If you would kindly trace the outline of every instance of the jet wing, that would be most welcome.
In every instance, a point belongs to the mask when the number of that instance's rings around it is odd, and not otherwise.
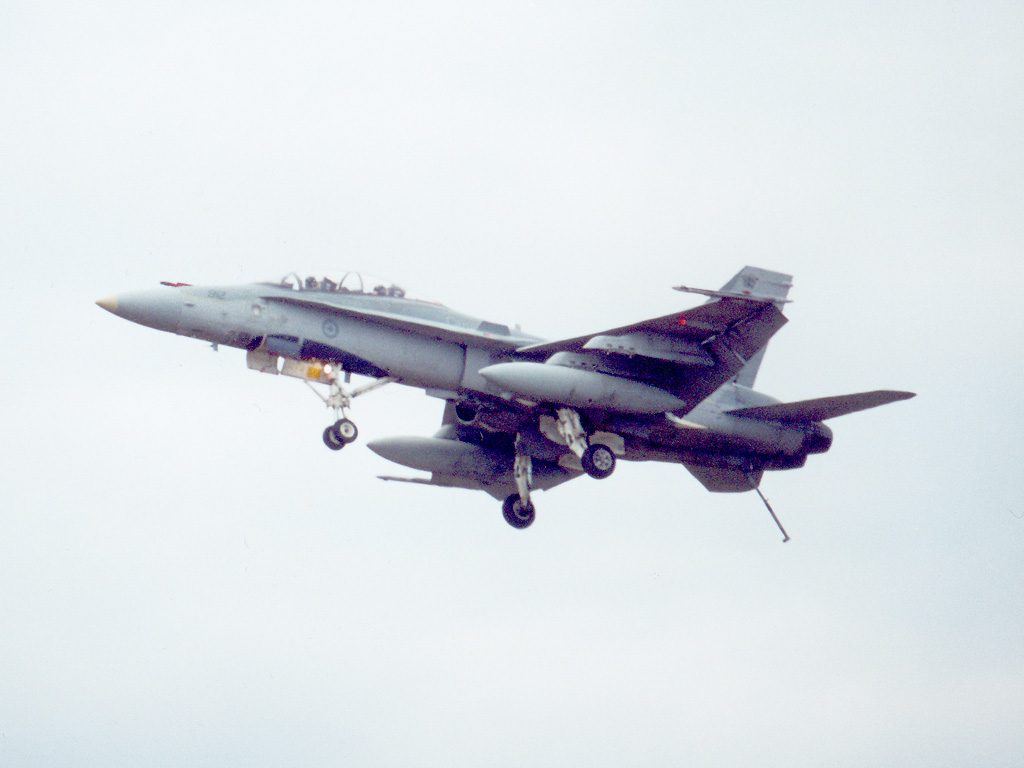
[[[543,360],[559,353],[605,353],[611,371],[663,389],[685,401],[691,409],[737,374],[763,349],[770,339],[788,320],[773,302],[756,298],[725,297],[691,309],[598,333],[559,341],[529,344],[516,349],[516,357]]]
[[[739,326],[755,317],[761,318],[759,325],[770,328],[772,334],[786,322],[785,316],[769,301],[742,298],[725,298],[690,309],[629,325],[569,339],[525,345],[517,349],[517,356],[545,358],[556,352],[579,352],[586,348],[593,339],[603,337],[629,337],[638,334],[654,334],[659,339],[669,343],[678,342],[681,347],[704,344],[715,337]]]
[[[727,411],[730,415],[759,419],[780,421],[815,422],[824,420],[914,397],[915,393],[900,391],[877,390],[873,391],[839,396],[820,398],[796,402],[744,408]]]
[[[485,491],[501,501],[516,490],[513,468],[515,459],[514,445],[520,434],[518,430],[486,433],[490,439],[485,439],[479,430],[460,425],[455,412],[455,402],[448,400],[443,414],[441,428],[432,438],[416,437],[401,437],[377,439],[367,444],[370,449],[384,458],[407,467],[431,473],[430,478],[416,477],[377,476],[384,480]],[[525,433],[526,447],[532,458],[531,489],[546,490],[582,475],[580,470],[561,466],[555,457],[536,450],[537,444]],[[536,432],[536,439],[544,448],[547,444],[543,437]]]
[[[268,295],[261,297],[267,301],[298,306],[370,322],[432,338],[498,351],[511,352],[522,344],[524,338],[510,335],[506,327],[482,321],[477,328],[472,328],[379,311],[341,306],[330,302],[304,297]]]

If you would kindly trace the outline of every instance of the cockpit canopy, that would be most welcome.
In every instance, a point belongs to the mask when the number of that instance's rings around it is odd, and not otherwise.
[[[326,276],[322,277],[313,276],[301,277],[296,273],[291,273],[280,281],[280,286],[298,291],[313,291],[331,293],[372,295],[396,298],[409,298],[403,288],[391,282],[353,271],[345,272],[339,281]]]

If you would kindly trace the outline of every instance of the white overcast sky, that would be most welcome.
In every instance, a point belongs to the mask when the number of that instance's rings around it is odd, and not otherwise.
[[[824,766],[1024,765],[1024,342],[1024,5],[1018,2],[439,2],[7,2],[0,5],[0,302],[5,333],[0,455],[0,765],[7,766]],[[169,280],[212,285],[279,278],[289,271],[372,271],[464,311],[551,338],[594,331],[694,304],[670,285],[720,286],[746,263],[795,274],[788,324],[773,341],[757,385],[785,401],[880,388],[913,389],[917,399],[834,420],[835,447],[800,470],[767,474],[763,487],[794,539],[785,545],[755,495],[709,495],[681,466],[624,464],[605,482],[584,478],[537,497],[538,521],[528,532],[511,530],[488,495],[381,483],[374,475],[402,471],[364,448],[374,436],[433,433],[443,405],[417,391],[388,388],[356,404],[361,443],[335,455],[319,442],[329,414],[301,384],[246,371],[243,354],[131,325],[94,306],[96,298]]]

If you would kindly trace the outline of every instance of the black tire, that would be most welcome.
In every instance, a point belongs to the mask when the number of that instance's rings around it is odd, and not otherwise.
[[[334,451],[339,451],[345,446],[345,442],[338,436],[333,425],[326,428],[323,433],[323,442],[328,448]]]
[[[332,427],[336,436],[342,443],[347,444],[355,441],[358,436],[358,430],[356,426],[351,420],[343,418],[337,421]]]
[[[616,465],[616,457],[610,448],[600,443],[592,444],[581,457],[581,462],[584,470],[588,475],[596,479],[604,479],[612,474]]]
[[[526,506],[523,505],[518,493],[513,493],[503,502],[503,514],[506,522],[513,527],[519,529],[523,529],[528,527],[535,521],[535,509],[532,503]]]

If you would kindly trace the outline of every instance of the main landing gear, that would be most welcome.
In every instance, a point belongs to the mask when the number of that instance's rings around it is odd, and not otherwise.
[[[389,377],[378,379],[368,384],[350,391],[346,389],[339,380],[340,371],[333,368],[333,366],[328,365],[323,367],[326,381],[329,385],[329,391],[327,397],[316,390],[307,379],[307,384],[324,402],[327,407],[333,410],[336,419],[334,423],[324,429],[322,437],[325,445],[333,451],[339,451],[358,437],[358,428],[346,415],[346,410],[351,407],[352,399],[395,381],[396,379]]]
[[[573,409],[558,409],[557,429],[565,444],[579,457],[585,473],[597,479],[602,479],[612,475],[616,465],[616,455],[610,447],[602,443],[590,443],[587,434],[582,425],[579,414]],[[532,478],[532,461],[525,442],[517,435],[515,443],[515,455],[513,473],[516,490],[504,500],[502,508],[504,519],[514,528],[521,529],[529,527],[535,521],[536,511],[530,497]]]
[[[602,444],[594,444],[587,448],[581,458],[581,463],[586,473],[590,476],[597,479],[603,479],[611,475],[616,465],[616,458],[610,448]]]
[[[599,443],[590,444],[586,432],[582,426],[579,414],[573,409],[564,408],[557,411],[558,420],[557,427],[566,444],[580,459],[584,472],[595,479],[604,479],[612,474],[616,465],[616,458],[614,452],[606,445]]]
[[[516,486],[516,492],[508,496],[503,503],[503,514],[506,521],[515,528],[519,529],[528,528],[535,520],[535,510],[530,497],[530,487],[532,480],[532,458],[526,451],[522,440],[518,434],[515,443],[515,456],[513,470],[513,476]]]

